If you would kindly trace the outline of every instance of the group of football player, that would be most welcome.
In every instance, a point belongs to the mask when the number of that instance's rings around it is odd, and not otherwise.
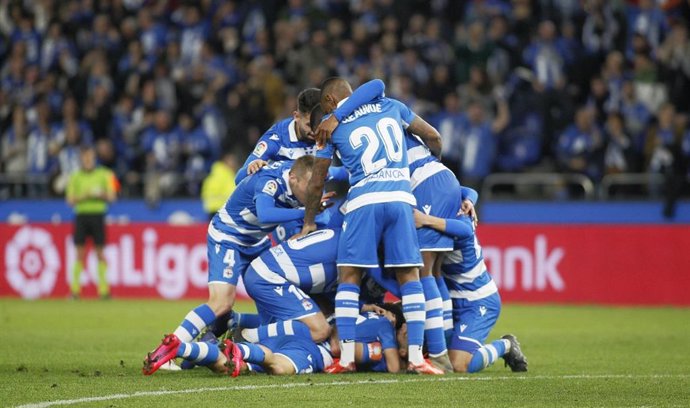
[[[158,370],[208,366],[212,371],[236,376],[244,372],[263,372],[272,374],[333,373],[368,371],[438,374],[453,372],[478,372],[502,357],[512,371],[527,371],[527,361],[515,336],[508,334],[490,343],[485,343],[500,314],[501,302],[497,287],[487,271],[476,235],[477,221],[474,207],[478,199],[477,191],[461,186],[454,174],[440,162],[441,138],[438,131],[400,102],[384,96],[385,84],[379,80],[368,81],[353,92],[347,80],[331,77],[318,89],[306,89],[299,94],[294,116],[278,122],[263,135],[237,175],[237,188],[207,226],[209,301],[191,310],[173,333],[165,336],[161,344],[145,358],[143,371],[147,376]],[[240,276],[248,295],[255,301],[257,313],[239,313],[233,309]],[[349,183],[347,197],[339,197],[331,186]],[[385,296],[401,299],[396,302],[385,302]],[[183,359],[179,367],[173,360]]]

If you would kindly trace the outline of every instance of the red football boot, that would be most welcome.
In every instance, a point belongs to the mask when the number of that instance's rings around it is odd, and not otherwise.
[[[230,340],[226,339],[223,343],[224,344],[223,353],[227,359],[225,364],[228,369],[228,374],[232,377],[237,377],[240,373],[244,361],[243,361],[241,352],[238,346]]]
[[[356,372],[356,367],[354,362],[352,362],[346,366],[342,366],[339,359],[334,359],[334,363],[324,369],[324,373],[332,374],[351,373]]]
[[[444,370],[434,367],[428,359],[425,359],[423,363],[418,365],[414,364],[411,361],[408,365],[407,372],[413,374],[439,375],[445,374]]]
[[[165,336],[162,342],[154,351],[149,353],[144,361],[144,366],[142,370],[144,375],[150,375],[157,371],[162,365],[175,358],[181,342],[177,336],[173,334],[170,334]]]

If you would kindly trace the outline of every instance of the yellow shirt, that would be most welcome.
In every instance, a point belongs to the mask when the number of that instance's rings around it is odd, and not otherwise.
[[[203,182],[201,190],[201,196],[205,211],[210,214],[217,212],[225,203],[235,189],[235,172],[222,161],[216,161],[213,165],[209,174]]]

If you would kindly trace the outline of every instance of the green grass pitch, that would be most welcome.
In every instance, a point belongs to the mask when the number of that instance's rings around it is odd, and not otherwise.
[[[491,340],[509,331],[518,335],[530,364],[528,374],[512,374],[500,361],[480,374],[437,377],[361,373],[337,376],[318,374],[283,378],[255,375],[235,379],[215,375],[203,368],[188,372],[160,372],[148,378],[141,374],[142,359],[146,352],[157,345],[163,334],[172,330],[188,310],[199,302],[133,301],[28,301],[0,299],[0,406],[141,407],[155,406],[178,407],[222,406],[231,407],[400,407],[405,406],[428,407],[690,407],[690,309],[654,308],[624,308],[506,305]],[[252,305],[242,304],[240,309],[249,310]]]

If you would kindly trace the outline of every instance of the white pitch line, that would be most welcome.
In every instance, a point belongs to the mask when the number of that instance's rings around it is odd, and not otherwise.
[[[474,376],[458,377],[431,377],[408,379],[386,379],[374,380],[340,381],[321,383],[311,383],[313,382],[258,385],[244,385],[221,387],[210,387],[175,390],[153,391],[142,391],[126,394],[114,394],[97,397],[89,397],[74,399],[39,402],[20,405],[14,408],[45,408],[53,406],[67,405],[142,397],[224,391],[246,391],[262,389],[285,389],[307,387],[316,387],[389,384],[396,384],[428,382],[475,381],[495,381],[518,380],[523,381],[534,380],[569,379],[581,379],[585,380],[596,379],[653,379],[690,378],[690,374],[662,374],[640,375],[610,374],[593,375],[581,374],[579,375],[568,375],[552,376],[538,375],[534,376],[522,375],[487,377]]]

